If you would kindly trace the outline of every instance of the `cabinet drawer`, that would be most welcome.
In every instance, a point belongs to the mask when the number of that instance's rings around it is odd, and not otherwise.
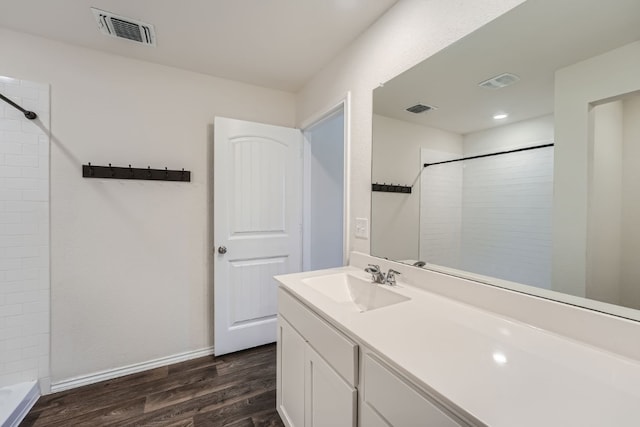
[[[465,425],[455,420],[423,395],[410,386],[402,379],[367,353],[364,357],[364,401],[372,407],[392,426],[404,426],[459,427]]]
[[[349,384],[355,388],[357,381],[358,346],[328,323],[312,312],[284,290],[279,287],[278,292],[278,311],[307,341],[312,348],[327,361],[332,368]]]

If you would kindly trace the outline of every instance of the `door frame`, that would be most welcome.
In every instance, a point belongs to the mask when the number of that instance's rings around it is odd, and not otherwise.
[[[351,163],[350,152],[351,142],[350,138],[351,132],[351,93],[349,91],[337,101],[303,121],[300,127],[303,135],[303,228],[302,240],[303,244],[302,253],[302,270],[307,271],[310,267],[310,241],[311,231],[310,227],[311,201],[311,177],[310,173],[311,155],[310,144],[306,137],[308,130],[339,113],[343,113],[343,153],[344,157],[343,172],[343,250],[342,258],[345,266],[349,261],[349,240],[351,227],[350,214],[350,175]]]

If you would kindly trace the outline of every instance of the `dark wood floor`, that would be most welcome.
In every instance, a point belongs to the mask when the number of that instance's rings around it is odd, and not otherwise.
[[[220,426],[239,427],[262,426],[283,426],[276,410],[276,347],[272,344],[221,357],[209,356],[155,369],[46,396],[41,397],[22,423],[20,427],[43,426],[152,426],[181,427]]]

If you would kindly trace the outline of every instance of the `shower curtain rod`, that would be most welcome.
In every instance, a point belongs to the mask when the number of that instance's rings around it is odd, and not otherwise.
[[[536,149],[549,147],[554,146],[554,142],[546,144],[528,147],[498,152],[467,157],[456,159],[437,162],[431,163],[424,163],[423,168],[430,166],[449,163],[480,158],[488,157],[506,154]]]
[[[37,114],[35,112],[26,110],[8,98],[1,94],[0,93],[0,98],[15,108],[19,110],[24,114],[27,119],[32,120],[37,118]]]

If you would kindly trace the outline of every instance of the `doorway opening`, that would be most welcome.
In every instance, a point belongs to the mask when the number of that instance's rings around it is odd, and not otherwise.
[[[331,268],[346,265],[347,258],[348,217],[347,213],[348,201],[348,97],[333,108],[303,128],[304,142],[303,223],[303,271]]]

